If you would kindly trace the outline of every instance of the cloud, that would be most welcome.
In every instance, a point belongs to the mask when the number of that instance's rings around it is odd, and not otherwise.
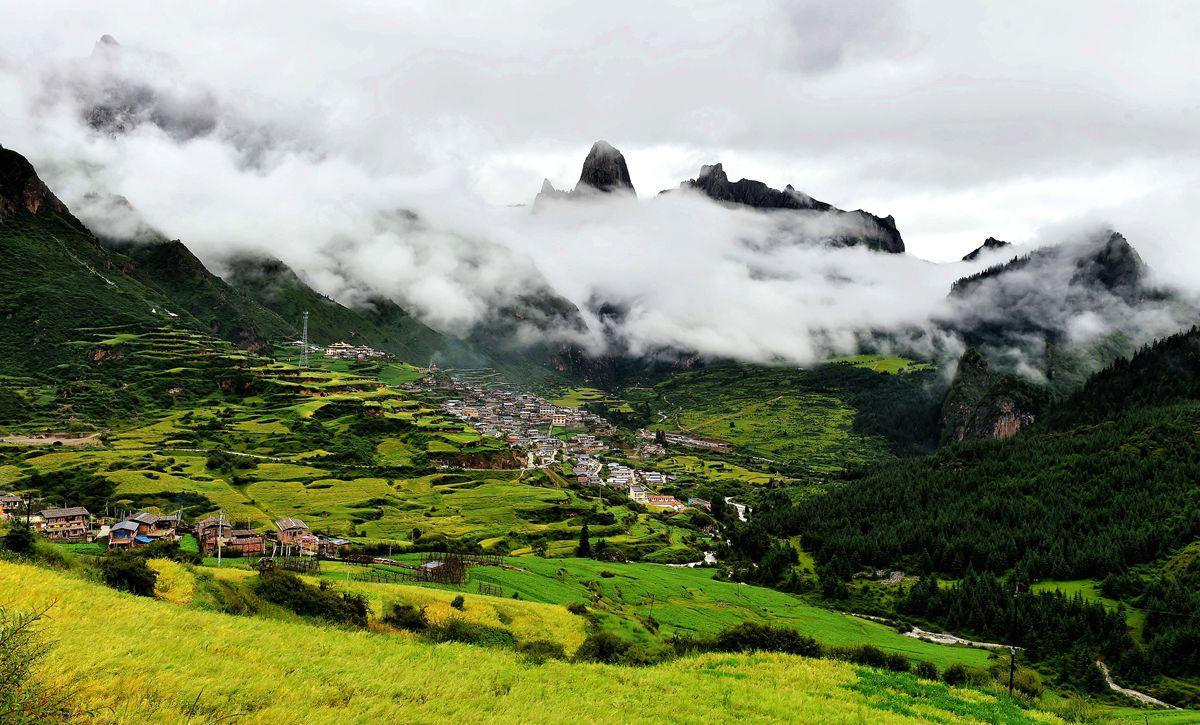
[[[100,231],[127,234],[132,223],[119,208],[88,198],[96,190],[125,196],[149,225],[184,241],[209,263],[235,252],[259,251],[284,260],[321,291],[351,305],[383,292],[437,328],[461,334],[497,308],[547,284],[582,309],[595,346],[605,340],[637,353],[672,347],[749,360],[803,363],[850,351],[881,329],[928,351],[959,349],[929,321],[942,313],[951,281],[980,267],[820,245],[844,221],[817,214],[764,214],[723,207],[689,194],[652,195],[696,174],[700,164],[724,160],[731,173],[798,187],[838,206],[894,214],[910,248],[954,260],[990,235],[1035,245],[1063,238],[1053,225],[1066,217],[1125,228],[1152,265],[1195,247],[1195,227],[1182,212],[1195,200],[1195,87],[1156,45],[1134,59],[1098,53],[1089,43],[1112,39],[1102,21],[1051,16],[1065,54],[1056,56],[1040,26],[1013,38],[1014,10],[978,17],[979,9],[862,3],[818,7],[764,3],[703,5],[685,16],[656,8],[600,9],[440,12],[433,6],[390,9],[349,4],[342,24],[281,4],[230,28],[215,10],[187,6],[175,14],[82,10],[64,17],[37,10],[0,29],[0,127],[4,143],[29,155],[58,194]],[[539,214],[506,204],[531,201],[544,175],[570,188],[589,143],[604,137],[623,147],[641,197],[555,205]],[[1156,319],[1058,316],[1053,318],[1079,340],[1138,325],[1159,329]],[[1159,92],[1109,82],[1143,75],[1153,61]],[[104,30],[125,44],[80,58]],[[1174,31],[1164,31],[1162,46],[1191,53]],[[1150,34],[1160,28],[1139,17],[1126,32]],[[1175,274],[1169,281],[1195,287],[1200,275]]]

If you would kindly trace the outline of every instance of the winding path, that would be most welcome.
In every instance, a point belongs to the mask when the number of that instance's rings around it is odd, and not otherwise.
[[[1097,659],[1096,664],[1100,669],[1109,688],[1114,691],[1136,700],[1144,704],[1154,706],[1175,710],[1180,710],[1181,708],[1171,705],[1142,692],[1120,686],[1113,679],[1107,666],[1101,661]]]

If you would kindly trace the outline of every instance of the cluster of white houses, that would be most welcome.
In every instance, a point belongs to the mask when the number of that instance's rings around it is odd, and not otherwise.
[[[570,464],[579,483],[597,486],[603,485],[624,491],[630,499],[648,506],[676,510],[689,506],[711,507],[708,502],[697,499],[682,502],[674,497],[655,493],[655,489],[668,483],[675,477],[656,471],[640,471],[615,462],[604,465],[599,455],[609,448],[600,438],[615,433],[615,428],[603,417],[575,408],[555,405],[534,395],[512,393],[453,380],[450,392],[458,397],[447,401],[445,408],[451,414],[471,425],[482,434],[506,439],[514,449],[525,452],[543,466],[557,461],[560,453],[563,461]],[[555,429],[578,432],[566,437],[552,435]],[[654,442],[650,433],[650,446]]]
[[[329,359],[339,359],[363,361],[371,359],[392,359],[393,355],[384,351],[376,349],[366,345],[353,345],[340,340],[323,348],[317,345],[309,344],[308,353],[319,353],[323,352],[323,356]],[[291,342],[292,347],[303,348],[305,343],[299,339]]]
[[[515,449],[533,456],[540,465],[546,465],[569,453],[594,453],[608,448],[597,436],[610,435],[616,430],[603,417],[575,408],[556,405],[530,394],[517,394],[497,389],[491,389],[455,380],[451,384],[451,394],[457,396],[444,403],[448,413],[468,423],[483,435],[504,439]],[[579,431],[568,438],[553,435],[555,429],[564,432]]]
[[[364,345],[354,345],[344,342],[336,342],[327,346],[324,350],[324,357],[331,359],[344,359],[364,361],[370,359],[388,359],[394,357],[389,353]]]

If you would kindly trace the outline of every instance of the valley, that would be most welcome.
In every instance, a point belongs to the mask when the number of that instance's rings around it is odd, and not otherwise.
[[[678,347],[635,352],[617,332],[631,308],[597,298],[576,306],[539,277],[453,332],[436,329],[389,297],[357,288],[339,303],[282,261],[263,255],[226,255],[207,266],[184,243],[154,231],[134,240],[97,236],[65,207],[17,152],[0,150],[0,416],[0,632],[0,718],[15,712],[29,722],[324,722],[449,719],[561,722],[636,711],[635,721],[784,720],[835,722],[1187,722],[1200,711],[1200,506],[1200,330],[1176,328],[1139,347],[1120,329],[1076,344],[1062,320],[1122,303],[1190,313],[1189,302],[1157,288],[1130,242],[1111,229],[1074,246],[1050,247],[965,276],[947,287],[943,318],[921,330],[861,331],[854,343],[827,344],[815,360],[755,362]],[[895,221],[745,179],[731,184],[718,163],[672,193],[721,213],[826,215],[833,228],[818,244],[855,255],[904,255]],[[608,193],[636,202],[624,156],[597,141],[572,192],[546,187],[529,213],[553,215]],[[398,212],[387,220],[406,233],[430,233],[419,214]],[[604,319],[603,346],[585,336],[593,319]],[[1008,302],[998,318],[987,294]]]

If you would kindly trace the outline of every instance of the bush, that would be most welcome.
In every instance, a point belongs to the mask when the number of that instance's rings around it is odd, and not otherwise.
[[[459,642],[488,647],[505,648],[511,649],[516,647],[516,641],[511,632],[505,629],[471,622],[456,616],[448,618],[444,623],[437,626],[432,626],[427,629],[426,636],[434,642]]]
[[[534,640],[519,644],[518,650],[530,663],[541,664],[552,659],[566,659],[564,647],[560,643],[550,640]]]
[[[48,690],[39,683],[34,673],[35,667],[50,652],[50,644],[44,637],[38,627],[45,611],[33,613],[13,613],[0,608],[0,722],[33,723],[68,722],[72,716],[66,704],[71,696],[69,692]]]
[[[588,635],[575,654],[575,659],[581,661],[613,664],[621,661],[632,647],[631,643],[608,631],[600,631]]]
[[[137,595],[149,597],[153,596],[158,574],[149,567],[145,558],[125,553],[114,553],[106,556],[101,560],[100,570],[103,581],[110,587]]]
[[[812,638],[802,634],[793,629],[752,622],[745,622],[717,633],[714,643],[714,648],[721,651],[742,652],[755,650],[779,652],[810,657],[819,657],[823,654],[821,645]]]
[[[426,629],[428,625],[424,607],[419,608],[409,603],[394,603],[388,611],[381,619],[387,625],[411,631],[420,631]]]
[[[35,536],[32,530],[22,522],[18,524],[15,520],[3,538],[3,548],[8,551],[18,554],[28,554],[32,552]]]
[[[886,652],[873,645],[862,645],[857,647],[839,648],[830,652],[833,656],[857,664],[900,672],[910,672],[910,663],[904,655],[892,652]]]
[[[915,673],[917,677],[925,680],[938,681],[939,673],[937,667],[931,662],[927,661],[923,661],[916,664]]]
[[[588,610],[585,604],[578,602],[572,602],[565,606],[569,612],[573,614],[582,616],[588,614]]]
[[[370,610],[367,598],[362,594],[336,592],[324,581],[319,587],[308,584],[294,573],[281,570],[267,570],[259,573],[256,588],[258,595],[273,603],[281,605],[302,616],[316,617],[337,623],[366,626]]]
[[[450,605],[453,608],[460,611],[464,611],[465,607],[465,598],[461,595],[455,596]]]
[[[944,670],[942,678],[946,684],[954,686],[962,686],[968,681],[968,673],[965,667],[960,664],[954,664]]]

